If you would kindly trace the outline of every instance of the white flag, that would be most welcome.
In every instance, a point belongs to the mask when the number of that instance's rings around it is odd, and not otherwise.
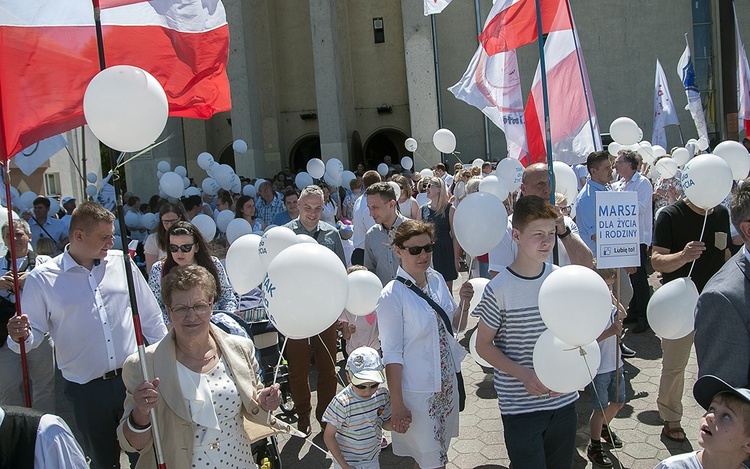
[[[25,175],[29,176],[38,168],[55,154],[67,146],[67,142],[61,134],[56,136],[50,137],[40,141],[35,144],[30,146],[14,156],[13,161],[16,165]]]
[[[481,44],[474,55],[466,71],[460,81],[449,89],[455,97],[479,109],[499,128],[504,132],[507,142],[508,156],[517,159],[525,157],[527,153],[523,109],[523,101],[516,54],[515,50],[503,52],[488,56]]]
[[[436,14],[440,13],[450,4],[451,0],[424,0],[424,15],[427,16],[432,14]]]
[[[664,128],[668,125],[679,125],[679,123],[663,69],[657,58],[656,65],[655,87],[654,94],[654,119],[651,145],[659,145],[665,148],[669,148],[666,141],[666,135]]]
[[[743,128],[743,120],[746,134],[746,138],[750,138],[750,67],[748,63],[748,59],[740,35],[736,13],[736,6],[735,8],[735,25],[738,54],[738,109],[739,125]]]
[[[689,110],[693,119],[699,138],[704,138],[709,141],[704,113],[701,100],[700,93],[695,82],[695,73],[691,58],[691,54],[689,44],[686,44],[686,48],[679,60],[677,68],[677,72],[683,84],[687,98],[688,103],[685,109]]]

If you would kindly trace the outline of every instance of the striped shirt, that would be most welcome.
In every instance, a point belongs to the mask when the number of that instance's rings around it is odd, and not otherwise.
[[[546,329],[538,308],[538,296],[541,285],[549,274],[558,267],[545,263],[542,272],[537,276],[532,278],[519,276],[507,267],[498,273],[485,288],[482,298],[472,314],[478,317],[488,326],[496,331],[493,342],[508,358],[525,367],[533,369],[533,352],[537,339]],[[508,415],[521,414],[539,411],[559,409],[575,401],[578,397],[578,392],[568,393],[555,397],[533,396],[527,392],[522,382],[502,371],[494,369],[494,383],[501,413]]]
[[[382,428],[383,421],[390,419],[391,415],[390,395],[386,388],[381,387],[368,399],[364,399],[356,395],[351,384],[335,396],[328,406],[322,420],[337,428],[336,438],[345,460],[351,465],[376,460],[381,450]]]

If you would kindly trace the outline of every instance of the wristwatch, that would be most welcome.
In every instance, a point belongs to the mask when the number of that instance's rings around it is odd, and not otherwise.
[[[557,234],[557,236],[560,238],[558,239],[563,239],[570,235],[571,233],[571,232],[570,228],[566,226],[566,227],[565,231],[561,234]]]

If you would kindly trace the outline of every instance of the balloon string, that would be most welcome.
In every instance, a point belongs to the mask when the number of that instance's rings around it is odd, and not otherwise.
[[[581,356],[583,357],[585,365],[591,381],[590,383],[595,395],[597,402],[601,402],[596,386],[592,384],[594,379],[586,357],[587,353],[582,347],[577,347]],[[602,413],[603,417],[610,439],[612,443],[612,450],[615,454],[618,460],[620,460],[620,451],[614,445],[614,437],[612,431],[610,427],[610,421],[607,420],[607,416],[603,409],[599,409]],[[616,369],[615,372],[617,377],[619,377],[619,368],[617,365],[620,364],[616,362]],[[616,399],[619,399],[619,396],[616,396]]]
[[[461,312],[460,314],[458,326],[454,334],[454,338],[458,339],[458,333],[462,332],[461,327],[464,317],[464,311],[463,306],[465,302],[464,298],[460,297],[459,306]],[[472,270],[475,258],[470,256],[470,261],[468,269],[468,276],[470,280],[471,278]],[[466,313],[469,313],[468,308]]]
[[[125,152],[122,152],[118,159],[118,164],[109,172],[112,173],[118,169],[134,159],[145,154],[157,146],[158,146],[172,138],[175,134],[171,134],[163,140],[159,142],[156,142],[142,150],[137,153],[131,157],[124,161],[120,162],[119,161],[123,159]]]
[[[283,358],[283,354],[289,338],[285,336],[276,366],[274,370],[274,375],[273,379],[272,386],[276,384],[278,376],[278,371],[281,365]],[[272,412],[268,411],[267,418],[267,425],[270,421],[271,413]]]
[[[332,362],[335,372],[336,362],[333,356],[327,346],[323,340],[320,336],[320,334],[316,335],[325,348]],[[336,373],[337,378],[340,384],[345,388],[347,385],[338,373]]]
[[[709,212],[710,211],[706,210],[702,229],[699,239],[702,242],[705,231],[708,216]],[[695,264],[697,260],[697,259],[693,260],[688,274],[687,277],[690,278],[695,265]]]

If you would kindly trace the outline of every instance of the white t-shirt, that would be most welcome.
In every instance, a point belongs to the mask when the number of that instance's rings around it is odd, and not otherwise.
[[[654,469],[704,469],[698,458],[698,450],[693,452],[672,456],[656,465]]]
[[[356,349],[364,346],[372,348],[379,351],[381,346],[379,336],[376,313],[374,311],[366,316],[362,317],[358,317],[349,312],[345,309],[339,318],[340,321],[346,322],[350,325],[355,325],[356,331],[346,342],[346,350],[349,355]]]
[[[598,344],[600,349],[601,358],[599,367],[597,373],[598,374],[608,373],[614,371],[623,365],[622,359],[619,360],[619,366],[615,367],[616,359],[617,338],[613,335],[605,339]],[[606,326],[605,330],[611,326],[617,313],[617,307],[613,305],[610,319]]]

